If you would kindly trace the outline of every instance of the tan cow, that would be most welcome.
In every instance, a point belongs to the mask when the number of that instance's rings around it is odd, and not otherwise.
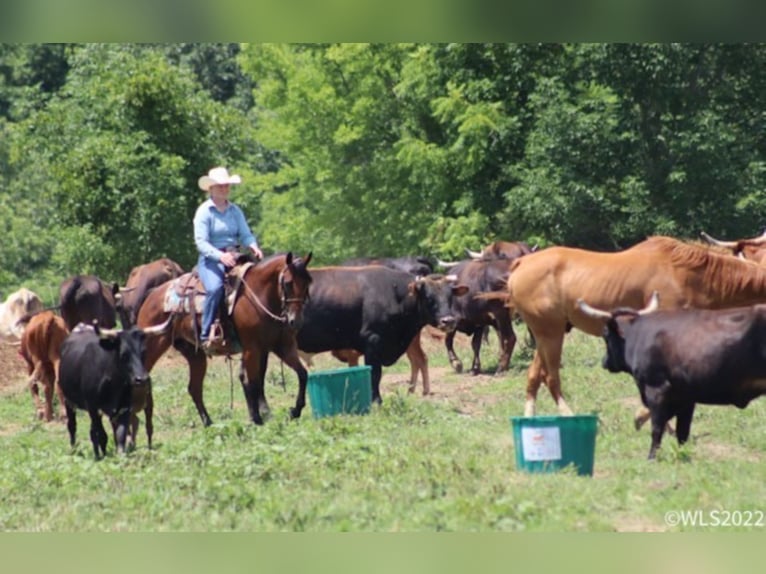
[[[572,326],[592,335],[601,336],[605,321],[585,315],[577,306],[577,299],[583,299],[594,307],[604,309],[623,307],[644,308],[653,291],[658,291],[662,309],[692,307],[713,309],[740,306],[766,301],[766,268],[699,245],[685,243],[669,237],[652,237],[629,249],[615,253],[602,253],[564,247],[553,247],[521,257],[513,264],[508,284],[509,306],[522,317],[536,341],[536,352],[528,370],[525,416],[534,416],[537,394],[541,383],[546,384],[561,414],[572,414],[562,395],[559,373],[564,335]]]
[[[23,287],[8,296],[6,300],[0,306],[0,338],[5,338],[19,340],[24,329],[23,325],[17,324],[19,320],[26,315],[30,315],[43,309],[43,303],[39,296],[33,292]]]
[[[20,353],[27,364],[29,377],[29,386],[37,411],[38,417],[46,421],[51,421],[53,410],[52,406],[54,387],[59,399],[59,415],[63,420],[66,416],[64,405],[64,398],[58,383],[58,368],[60,360],[60,348],[68,333],[63,319],[51,311],[43,311],[31,317],[22,334]],[[41,403],[38,384],[42,385],[44,393],[44,402]]]

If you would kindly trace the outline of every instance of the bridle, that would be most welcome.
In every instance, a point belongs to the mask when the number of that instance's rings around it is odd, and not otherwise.
[[[278,287],[280,295],[281,306],[279,315],[276,315],[265,306],[257,295],[247,283],[246,281],[243,281],[247,296],[265,313],[271,318],[276,321],[283,323],[287,322],[287,305],[290,303],[301,303],[305,304],[309,299],[308,294],[303,298],[293,297],[287,297],[285,285],[285,274],[287,267],[286,265],[280,272],[278,278]]]

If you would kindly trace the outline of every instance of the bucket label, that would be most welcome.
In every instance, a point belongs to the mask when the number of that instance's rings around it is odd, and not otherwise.
[[[527,461],[543,461],[560,460],[562,457],[561,451],[560,430],[558,427],[521,427],[521,434],[524,459]]]

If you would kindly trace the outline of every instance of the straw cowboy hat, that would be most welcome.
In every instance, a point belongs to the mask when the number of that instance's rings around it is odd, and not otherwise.
[[[210,170],[207,175],[201,176],[198,181],[198,185],[200,189],[207,192],[212,185],[216,185],[237,184],[241,183],[241,177],[236,174],[229,174],[227,169],[224,167],[215,167]]]

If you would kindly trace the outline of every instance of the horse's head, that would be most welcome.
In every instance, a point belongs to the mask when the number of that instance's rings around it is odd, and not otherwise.
[[[301,328],[303,307],[309,297],[309,288],[312,280],[307,268],[312,256],[311,251],[305,258],[293,257],[292,252],[288,252],[285,259],[285,265],[279,275],[279,288],[281,296],[282,316],[289,327],[296,329]]]

